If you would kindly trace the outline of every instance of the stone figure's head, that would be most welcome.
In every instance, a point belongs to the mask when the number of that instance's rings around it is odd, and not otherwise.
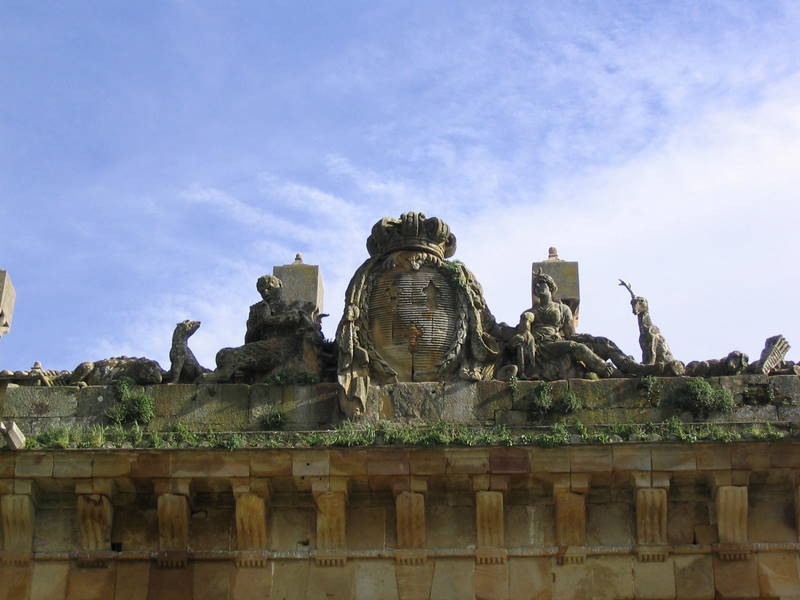
[[[634,296],[631,300],[632,311],[634,315],[644,314],[644,313],[648,312],[648,301],[644,297],[638,296]]]
[[[264,275],[259,277],[256,283],[257,290],[264,300],[280,299],[280,289],[283,285],[280,279],[272,275]]]
[[[725,357],[724,362],[729,373],[739,374],[746,370],[749,365],[749,356],[739,351],[732,351]]]
[[[533,288],[536,296],[541,296],[545,293],[549,293],[550,296],[555,296],[558,289],[557,285],[553,277],[540,270],[534,274]]]
[[[192,335],[197,331],[201,324],[201,321],[185,320],[184,321],[177,323],[175,330],[177,332],[184,337],[188,337]]]
[[[132,361],[130,375],[138,384],[144,385],[161,383],[163,373],[158,363],[150,359],[143,358]]]

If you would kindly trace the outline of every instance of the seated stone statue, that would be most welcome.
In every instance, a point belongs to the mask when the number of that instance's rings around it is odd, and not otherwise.
[[[255,383],[272,374],[283,372],[297,374],[301,373],[319,375],[320,368],[319,357],[323,341],[320,320],[323,315],[318,315],[313,303],[294,302],[287,306],[281,295],[282,282],[272,275],[264,275],[257,280],[256,288],[263,299],[250,307],[245,336],[245,345],[234,348],[223,348],[216,355],[217,369],[203,377],[203,381]]]
[[[610,339],[604,337],[575,333],[572,312],[568,306],[553,299],[558,287],[551,276],[540,272],[534,275],[534,292],[539,303],[530,310],[534,315],[532,328],[537,358],[534,373],[536,377],[550,380],[563,378],[592,376],[607,377],[617,372],[621,375],[679,375],[683,373],[683,364],[677,361],[666,363],[640,364],[631,356],[627,355]]]
[[[575,335],[572,312],[568,306],[553,299],[553,295],[557,292],[557,286],[553,278],[546,274],[539,272],[534,275],[534,290],[538,303],[530,311],[533,315],[532,332],[538,358],[540,374],[546,379],[554,378],[551,367],[563,357],[568,357],[573,361],[581,364],[585,370],[601,377],[609,377],[613,371],[613,367],[597,354],[585,342],[590,340],[576,341],[572,339]]]

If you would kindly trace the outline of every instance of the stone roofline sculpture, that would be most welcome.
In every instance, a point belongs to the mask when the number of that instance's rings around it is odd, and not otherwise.
[[[570,378],[728,375],[743,373],[798,373],[800,367],[784,360],[790,346],[783,336],[769,337],[759,360],[750,365],[747,356],[737,350],[720,360],[694,361],[687,366],[673,357],[661,331],[653,325],[647,300],[634,294],[629,283],[619,280],[631,295],[631,306],[640,330],[641,362],[626,354],[609,338],[576,332],[571,308],[559,298],[557,280],[540,269],[533,274],[533,306],[524,310],[516,327],[497,321],[486,304],[480,283],[463,263],[449,260],[456,252],[456,238],[444,220],[409,211],[398,218],[385,217],[374,224],[365,245],[369,256],[355,272],[346,290],[344,312],[337,328],[335,342],[325,342],[321,328],[321,278],[311,282],[306,299],[284,301],[280,278],[264,274],[255,284],[261,300],[250,307],[243,346],[219,350],[214,371],[201,367],[187,343],[201,323],[189,320],[178,323],[173,334],[169,371],[165,371],[154,361],[144,358],[116,357],[79,365],[73,372],[47,371],[38,363],[29,371],[0,371],[0,381],[28,385],[103,385],[124,377],[141,384],[210,382],[257,383],[276,375],[295,374],[308,380],[337,380],[341,388],[340,408],[349,418],[365,414],[369,386],[391,383],[502,379],[553,380]],[[578,265],[560,260],[554,247],[550,248],[548,261],[538,265]],[[293,264],[318,277],[318,266],[304,265],[298,255]],[[577,291],[577,280],[569,285]]]

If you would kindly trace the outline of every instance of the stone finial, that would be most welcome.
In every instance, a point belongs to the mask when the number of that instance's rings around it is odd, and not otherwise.
[[[549,247],[548,252],[548,259],[546,260],[556,262],[561,260],[558,255],[558,252],[556,247]]]
[[[294,260],[294,264],[303,264],[303,258],[301,253],[296,253],[295,259]]]

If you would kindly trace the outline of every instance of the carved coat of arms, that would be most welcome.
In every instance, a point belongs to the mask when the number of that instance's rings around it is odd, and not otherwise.
[[[492,377],[498,344],[487,331],[495,322],[484,301],[481,288],[470,271],[462,263],[447,261],[455,252],[456,240],[448,225],[437,218],[427,218],[422,213],[406,213],[399,219],[385,218],[375,224],[366,243],[370,256],[355,273],[346,293],[344,315],[337,330],[337,343],[339,348],[338,377],[344,392],[342,407],[346,414],[353,415],[363,411],[370,379],[377,383],[440,381],[451,378],[486,379]]]

